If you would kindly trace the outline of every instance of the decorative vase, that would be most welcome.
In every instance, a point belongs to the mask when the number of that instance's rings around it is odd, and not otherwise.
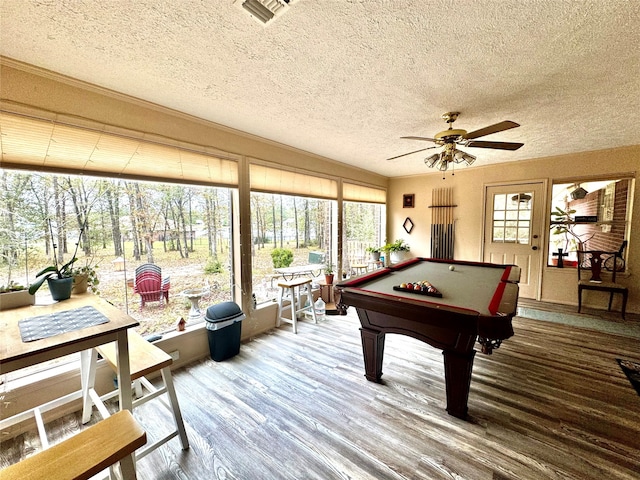
[[[63,278],[48,278],[47,281],[51,295],[53,300],[60,301],[65,300],[70,298],[73,285],[73,277],[67,277]]]
[[[77,294],[86,293],[88,289],[88,274],[84,273],[74,275],[72,285],[72,294]]]

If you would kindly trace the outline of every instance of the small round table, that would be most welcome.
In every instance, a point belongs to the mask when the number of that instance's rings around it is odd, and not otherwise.
[[[181,295],[187,298],[191,302],[191,306],[189,314],[189,320],[196,320],[201,318],[202,314],[199,307],[199,300],[209,292],[205,289],[201,288],[195,288],[193,289],[189,289],[182,292],[181,291]]]

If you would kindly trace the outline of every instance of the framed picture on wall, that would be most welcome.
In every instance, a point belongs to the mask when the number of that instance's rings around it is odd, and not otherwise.
[[[403,197],[403,208],[414,208],[415,194],[404,194]]]

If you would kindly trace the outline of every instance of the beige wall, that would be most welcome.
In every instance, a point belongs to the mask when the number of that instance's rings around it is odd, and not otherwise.
[[[425,175],[391,179],[388,192],[388,239],[404,238],[410,245],[413,256],[429,256],[430,250],[431,197],[433,189],[449,187],[453,188],[456,220],[455,259],[482,261],[483,216],[484,207],[483,202],[485,185],[540,180],[547,180],[549,190],[554,180],[603,175],[614,176],[631,173],[635,175],[640,163],[640,145],[621,148],[567,155],[489,166],[456,169],[454,177],[448,172],[444,181],[440,172],[433,172]],[[633,198],[631,232],[636,236],[629,239],[628,273],[619,279],[630,288],[628,312],[640,312],[640,282],[637,275],[640,270],[640,251],[637,238],[640,238],[640,194]],[[569,304],[577,304],[576,272],[572,269],[545,268],[542,273],[542,283],[541,300]],[[415,193],[415,208],[402,208],[402,195]],[[416,226],[409,236],[401,226],[408,215]],[[482,163],[481,155],[476,163]],[[602,302],[592,296],[591,300]],[[549,191],[546,199],[550,199]]]

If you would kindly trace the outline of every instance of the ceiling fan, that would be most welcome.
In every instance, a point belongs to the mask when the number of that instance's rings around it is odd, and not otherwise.
[[[428,167],[437,167],[440,171],[445,172],[451,164],[464,162],[470,166],[477,158],[456,148],[458,146],[497,149],[514,151],[522,147],[524,143],[487,141],[474,140],[480,137],[503,131],[520,126],[520,125],[512,121],[505,121],[470,132],[462,129],[453,129],[452,126],[461,112],[446,112],[441,116],[449,125],[448,129],[438,133],[432,138],[427,137],[407,136],[400,138],[434,142],[435,146],[424,148],[386,159],[392,160],[433,148],[444,147],[443,151],[427,157],[424,161]]]

